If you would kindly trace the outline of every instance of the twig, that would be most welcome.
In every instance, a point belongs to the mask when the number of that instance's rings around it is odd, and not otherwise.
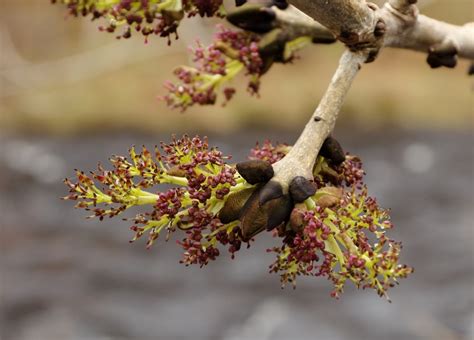
[[[288,190],[288,186],[293,178],[300,176],[310,179],[312,178],[312,170],[314,166],[316,158],[324,141],[333,130],[339,113],[345,98],[356,75],[368,56],[363,52],[353,52],[346,50],[340,60],[338,68],[328,88],[314,113],[311,117],[299,138],[288,154],[280,161],[274,164],[275,177],[271,180],[278,182],[283,188],[284,192]]]

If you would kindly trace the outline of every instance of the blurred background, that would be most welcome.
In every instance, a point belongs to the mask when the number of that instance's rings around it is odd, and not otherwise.
[[[180,39],[167,48],[165,40],[154,37],[146,45],[140,35],[118,42],[113,35],[97,32],[98,23],[66,17],[65,7],[38,0],[0,0],[0,339],[9,339],[303,339],[472,339],[474,335],[474,223],[473,78],[466,75],[468,63],[463,60],[455,70],[431,70],[425,62],[426,55],[407,51],[385,50],[376,62],[364,67],[350,92],[335,133],[347,151],[360,155],[365,162],[369,189],[385,207],[390,207],[396,228],[389,234],[404,243],[402,262],[415,266],[415,273],[390,292],[391,305],[373,293],[349,288],[339,302],[329,297],[330,283],[320,279],[300,279],[297,289],[280,290],[278,277],[267,274],[267,267],[274,259],[264,251],[275,242],[267,235],[260,235],[251,249],[241,251],[233,262],[225,255],[204,269],[180,266],[178,247],[160,242],[148,252],[140,241],[130,246],[128,224],[119,219],[100,223],[85,219],[84,212],[74,210],[71,203],[58,200],[67,192],[61,181],[76,168],[92,170],[99,161],[105,163],[111,154],[125,154],[130,145],[153,145],[175,133],[203,134],[236,160],[243,160],[258,139],[293,143],[323,93],[337,65],[342,46],[314,46],[307,48],[293,65],[276,66],[263,78],[260,99],[247,96],[244,79],[236,79],[237,97],[226,106],[193,108],[184,114],[170,110],[155,98],[164,93],[162,83],[171,78],[174,66],[190,63],[185,49],[198,37],[202,42],[210,42],[215,21],[195,19],[184,22],[180,29]],[[473,21],[474,5],[471,0],[425,1],[420,2],[425,14],[457,24]]]

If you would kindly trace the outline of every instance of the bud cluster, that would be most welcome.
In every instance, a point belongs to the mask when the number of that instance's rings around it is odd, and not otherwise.
[[[76,171],[76,182],[65,180],[70,192],[64,199],[78,201],[76,207],[85,209],[93,213],[91,217],[115,217],[131,207],[147,205],[152,207],[151,211],[137,214],[134,218],[130,219],[133,223],[131,230],[135,232],[134,241],[148,233],[147,248],[151,247],[162,231],[166,232],[166,240],[178,229],[185,231],[185,238],[177,242],[184,249],[183,263],[205,265],[219,254],[217,244],[227,245],[232,254],[240,248],[241,240],[238,224],[234,222],[227,224],[221,223],[217,214],[223,206],[227,196],[234,191],[250,187],[236,172],[236,168],[225,163],[229,158],[215,148],[210,148],[206,139],[184,137],[179,139],[174,138],[170,144],[161,143],[161,147],[155,147],[153,152],[144,147],[139,154],[134,148],[129,149],[130,159],[116,155],[110,159],[113,168],[107,171],[99,164],[97,171],[86,174],[80,171]],[[159,193],[156,186],[166,184],[174,187]]]
[[[220,246],[226,247],[233,258],[244,242],[249,244],[255,234],[265,229],[257,228],[256,233],[246,237],[246,228],[252,228],[251,224],[258,225],[263,217],[255,209],[255,202],[263,185],[245,182],[247,171],[252,164],[273,163],[285,157],[291,147],[283,144],[274,145],[268,141],[256,146],[251,152],[250,158],[257,161],[242,162],[236,166],[226,163],[230,159],[215,148],[210,148],[207,139],[183,137],[163,144],[151,151],[143,147],[139,153],[132,147],[129,152],[130,158],[115,156],[111,158],[112,170],[106,170],[99,164],[97,171],[86,174],[80,171],[76,172],[77,182],[65,180],[70,192],[66,199],[78,201],[76,207],[88,210],[101,219],[116,216],[133,206],[151,206],[150,211],[138,214],[132,218],[133,241],[147,234],[147,248],[151,247],[163,231],[167,241],[175,231],[181,230],[183,235],[176,243],[184,250],[181,263],[205,265],[220,255]],[[362,181],[364,173],[360,159],[347,154],[344,161],[336,166],[332,159],[319,155],[314,170],[315,193],[302,203],[290,202],[291,215],[275,229],[275,235],[281,237],[281,245],[267,251],[276,253],[276,260],[270,267],[270,272],[280,274],[282,286],[289,283],[295,285],[297,276],[322,276],[331,281],[334,286],[332,296],[337,297],[342,293],[346,282],[350,281],[360,288],[373,288],[381,296],[385,296],[388,289],[412,272],[412,268],[399,263],[401,244],[388,238],[386,232],[393,227],[387,211],[379,207],[376,200],[368,195],[367,187]],[[268,214],[281,214],[275,209]],[[272,216],[264,215],[270,221]]]
[[[158,35],[162,37],[169,37],[172,33],[177,34],[176,30],[180,22],[184,16],[190,17],[195,15],[206,16],[223,16],[223,0],[51,0],[52,3],[62,3],[66,5],[70,14],[76,17],[81,16],[90,16],[93,20],[105,18],[108,23],[104,26],[100,26],[99,29],[110,33],[115,33],[120,26],[126,27],[116,38],[129,38],[133,31],[139,32],[146,37],[152,34]]]
[[[314,195],[301,204],[297,204],[293,210],[289,223],[284,228],[279,230],[279,235],[283,237],[283,245],[268,250],[276,253],[277,259],[270,267],[270,272],[279,273],[283,286],[289,283],[295,286],[297,276],[322,276],[330,280],[334,286],[331,296],[338,298],[343,291],[346,282],[350,281],[358,288],[372,288],[381,296],[387,296],[387,290],[398,283],[398,279],[407,277],[414,269],[399,263],[401,244],[386,237],[386,231],[393,227],[387,210],[380,208],[376,200],[368,195],[367,187],[362,181],[364,173],[360,159],[347,154],[345,162],[338,166],[334,166],[320,155],[315,170],[315,182],[318,188]],[[328,175],[328,169],[333,172]]]
[[[271,164],[275,163],[285,157],[291,147],[286,144],[278,144],[274,146],[269,140],[265,140],[261,146],[258,142],[256,145],[251,151],[249,159],[254,159],[266,161],[270,162]]]
[[[232,80],[238,74],[245,69],[246,75],[250,77],[248,89],[251,94],[257,94],[262,67],[262,61],[260,57],[258,45],[259,39],[258,35],[242,31],[234,31],[219,25],[219,30],[216,34],[214,42],[207,47],[203,47],[198,41],[196,47],[191,49],[195,67],[180,66],[174,72],[181,83],[175,84],[168,82],[164,85],[168,92],[163,98],[170,107],[179,108],[183,111],[196,104],[203,105],[210,105],[215,104],[217,97],[217,91],[224,84]],[[224,87],[223,92],[226,101],[230,100],[237,91],[231,87]]]

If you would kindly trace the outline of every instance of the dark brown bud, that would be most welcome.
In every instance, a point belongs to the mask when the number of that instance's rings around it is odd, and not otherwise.
[[[285,9],[289,6],[288,2],[285,0],[273,0],[272,3],[272,4],[280,9],[284,10]]]
[[[271,58],[275,61],[284,62],[284,53],[285,47],[287,40],[284,33],[282,29],[278,28],[275,28],[263,36],[259,44],[259,53],[263,59]]]
[[[288,221],[289,218],[293,209],[293,201],[289,195],[284,195],[279,198],[272,200],[266,203],[263,207],[267,212],[268,216],[267,225],[267,230],[271,230]]]
[[[247,201],[242,210],[240,218],[241,224],[242,237],[244,241],[247,241],[262,231],[266,229],[267,225],[268,216],[266,211],[262,209],[259,203],[258,194],[258,189],[250,197]]]
[[[256,189],[254,188],[249,188],[230,194],[227,198],[223,208],[219,212],[218,216],[222,223],[226,224],[239,219],[243,208],[248,200],[252,194]]]
[[[322,156],[332,161],[333,164],[338,165],[345,161],[345,154],[340,144],[336,139],[331,136],[329,136],[324,142],[319,153]]]
[[[258,194],[260,206],[261,205],[265,205],[264,204],[269,201],[280,197],[283,196],[283,191],[282,186],[278,183],[273,181],[269,181],[259,192],[259,196]]]
[[[315,184],[302,176],[299,176],[294,178],[290,184],[289,191],[292,198],[295,203],[301,203],[305,201],[309,197],[316,193],[316,188]]]
[[[453,68],[457,65],[457,53],[458,53],[457,49],[452,42],[449,41],[430,47],[428,54],[427,61],[431,68],[438,68],[444,66],[444,67]]]
[[[265,33],[271,31],[275,26],[275,20],[276,16],[275,12],[270,9],[257,4],[248,4],[237,9],[229,13],[226,18],[230,23],[244,30],[251,31],[257,33]]]
[[[252,0],[248,3],[256,4],[260,4],[271,7],[271,6],[275,6],[282,10],[287,8],[289,4],[288,4],[286,0]],[[248,2],[247,0],[235,0],[235,3],[237,7],[241,6]]]
[[[264,183],[268,182],[273,176],[274,174],[273,168],[270,162],[261,160],[252,160],[239,163],[236,166],[238,172],[247,182],[251,184]]]
[[[257,190],[250,196],[242,210],[240,218],[241,222],[242,233],[244,240],[248,240],[262,231],[266,229],[271,230],[279,226],[289,220],[290,215],[294,205],[290,195],[283,195],[283,191],[280,184],[273,182],[269,182],[263,187]]]

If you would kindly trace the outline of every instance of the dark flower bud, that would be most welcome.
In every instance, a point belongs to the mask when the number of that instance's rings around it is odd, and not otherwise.
[[[218,216],[222,223],[226,224],[239,219],[243,208],[250,197],[255,190],[255,188],[251,188],[239,191],[238,191],[229,195],[227,198],[223,208],[220,211]]]
[[[267,202],[271,200],[279,198],[283,196],[283,191],[282,187],[279,183],[274,181],[270,181],[260,190],[258,196],[260,205],[262,205],[262,206]]]
[[[269,181],[273,177],[274,173],[272,165],[268,161],[260,160],[251,160],[239,163],[236,166],[238,173],[249,183],[253,185],[259,183],[265,183]]]
[[[449,41],[437,45],[431,46],[428,53],[427,61],[431,68],[438,68],[444,66],[444,67],[453,68],[457,65],[457,56],[458,52],[457,49],[453,43]]]
[[[342,147],[338,141],[330,135],[324,142],[319,153],[322,156],[332,161],[334,165],[338,165],[345,161],[345,154]]]
[[[244,30],[245,30],[257,33],[266,33],[275,28],[275,20],[276,16],[274,12],[270,9],[264,7],[260,5],[249,4],[233,11],[228,14],[226,18],[230,23]]]
[[[316,187],[314,183],[301,176],[299,176],[294,178],[290,184],[289,191],[294,202],[301,203],[305,201],[308,197],[313,196],[316,192]]]

